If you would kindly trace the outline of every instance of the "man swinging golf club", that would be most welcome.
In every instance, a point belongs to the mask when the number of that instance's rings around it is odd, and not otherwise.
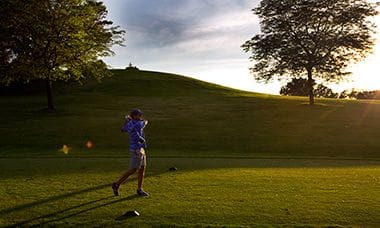
[[[119,195],[119,189],[122,184],[126,182],[127,178],[133,174],[138,170],[138,183],[137,194],[141,196],[149,196],[149,194],[143,190],[143,183],[146,165],[146,157],[145,150],[147,146],[144,134],[144,129],[148,123],[148,121],[143,119],[143,112],[138,109],[134,109],[126,119],[121,131],[129,133],[130,141],[130,168],[126,171],[123,174],[118,180],[118,181],[112,184],[113,193],[117,196]]]

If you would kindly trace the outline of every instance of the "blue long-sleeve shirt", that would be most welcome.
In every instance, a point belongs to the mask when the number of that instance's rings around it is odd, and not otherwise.
[[[144,133],[145,121],[141,120],[135,120],[131,119],[133,120],[126,120],[122,128],[123,133],[124,132],[128,132],[130,139],[130,150],[135,151],[135,150],[139,150],[142,148],[146,148],[147,146]]]

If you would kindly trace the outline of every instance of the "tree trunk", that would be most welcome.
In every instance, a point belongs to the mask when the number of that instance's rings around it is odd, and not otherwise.
[[[47,100],[48,104],[47,109],[50,110],[54,110],[53,96],[52,89],[52,81],[50,79],[46,79],[46,86]]]
[[[308,68],[307,71],[308,75],[308,79],[309,95],[309,103],[312,107],[315,103],[314,96],[314,82],[312,76],[312,68]]]

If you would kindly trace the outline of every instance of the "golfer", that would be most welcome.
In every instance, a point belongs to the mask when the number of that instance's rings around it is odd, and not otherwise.
[[[130,141],[130,167],[118,180],[118,181],[112,184],[113,193],[117,196],[119,195],[119,189],[122,184],[126,182],[127,178],[133,174],[138,170],[138,181],[137,194],[141,196],[149,196],[149,194],[143,190],[143,184],[145,172],[146,164],[146,157],[145,150],[147,146],[144,134],[144,129],[148,123],[148,121],[143,119],[143,112],[138,109],[134,109],[126,119],[121,131],[129,133]]]

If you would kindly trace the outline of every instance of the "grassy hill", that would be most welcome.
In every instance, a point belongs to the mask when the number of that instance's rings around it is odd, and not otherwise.
[[[89,81],[85,86],[57,83],[55,89],[56,112],[41,111],[45,106],[45,98],[43,93],[31,90],[0,96],[0,226],[18,225],[99,226],[153,225],[244,226],[353,226],[376,227],[380,224],[380,140],[380,101],[317,100],[316,107],[308,107],[306,98],[294,97],[284,97],[239,91],[172,74],[143,71],[139,72],[114,70],[114,77],[105,79],[101,84]],[[112,197],[109,185],[128,164],[128,136],[119,131],[126,114],[135,106],[144,110],[150,122],[146,132],[149,143],[148,177],[146,181],[146,188],[152,195],[148,198],[138,198],[133,195],[135,187],[134,179],[123,186],[121,198]],[[138,210],[141,214],[139,218],[126,219],[121,216],[126,210]],[[72,148],[67,156],[59,150],[64,143]],[[88,149],[84,146],[87,140],[94,141],[94,149]],[[177,166],[180,171],[172,173],[166,170],[172,166]]]
[[[335,100],[319,100],[317,107],[308,107],[304,98],[290,98],[243,92],[229,89],[176,75],[143,71],[139,73],[116,70],[113,78],[106,79],[100,84],[92,82],[82,87],[78,85],[58,86],[55,93],[58,111],[54,113],[39,111],[45,104],[44,94],[33,96],[8,96],[0,98],[1,111],[0,116],[1,127],[0,156],[35,155],[57,156],[56,149],[66,143],[73,148],[71,156],[87,156],[89,152],[84,150],[84,143],[89,139],[94,140],[95,146],[90,155],[107,156],[122,156],[126,154],[127,136],[120,133],[119,129],[126,113],[135,106],[143,109],[151,123],[147,132],[152,156],[174,156],[273,157],[333,157],[356,158],[380,158],[380,145],[378,140],[380,136],[380,102],[339,101]]]

